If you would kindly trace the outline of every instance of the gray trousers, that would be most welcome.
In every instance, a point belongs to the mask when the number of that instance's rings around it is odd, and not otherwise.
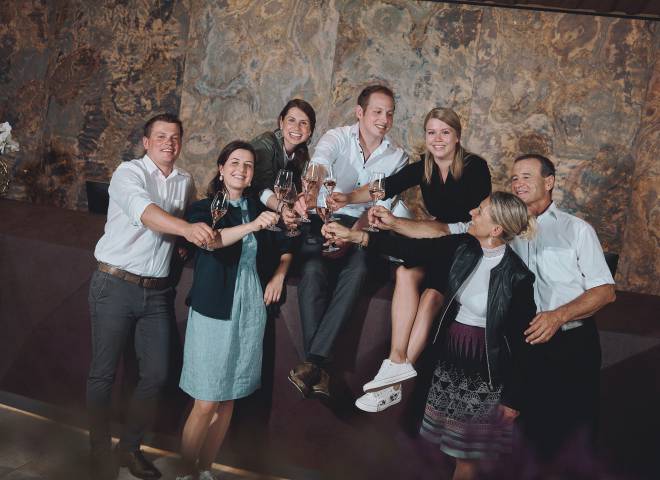
[[[174,290],[171,286],[164,289],[146,289],[97,270],[92,276],[89,294],[92,336],[92,359],[87,382],[87,403],[90,420],[90,443],[93,451],[110,449],[110,436],[109,427],[112,390],[119,361],[130,338],[134,338],[134,347],[138,364],[139,376],[126,417],[120,443],[121,448],[127,451],[134,451],[138,449],[144,435],[154,420],[158,396],[167,378],[169,357],[170,330],[174,317]]]
[[[301,249],[301,279],[298,289],[298,299],[302,325],[305,360],[311,355],[325,358],[329,357],[336,338],[343,324],[350,316],[357,301],[368,272],[366,251],[354,246],[341,258],[333,259],[322,256],[318,217],[314,215],[309,230],[305,235]],[[357,220],[352,217],[340,216],[342,224],[350,226]]]

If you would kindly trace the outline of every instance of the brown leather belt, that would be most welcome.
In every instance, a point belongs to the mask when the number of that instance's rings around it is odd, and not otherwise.
[[[104,263],[98,261],[98,270],[139,286],[149,289],[163,289],[170,286],[169,277],[143,277]]]

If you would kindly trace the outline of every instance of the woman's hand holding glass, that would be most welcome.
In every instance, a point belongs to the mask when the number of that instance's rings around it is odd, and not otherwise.
[[[347,227],[337,222],[333,222],[324,224],[321,230],[322,235],[329,240],[339,240],[348,243],[359,243],[362,239],[364,235],[363,230],[355,230]]]
[[[257,218],[251,222],[249,224],[252,232],[256,232],[266,228],[270,230],[269,226],[270,227],[277,224],[279,220],[279,216],[277,213],[270,211],[263,211]]]
[[[278,173],[275,180],[274,187],[274,192],[278,200],[277,209],[279,213],[281,207],[283,198],[288,194],[290,190],[293,185],[293,172],[289,170],[281,169]],[[268,230],[275,231],[281,231],[281,229],[275,225],[268,226]]]
[[[218,223],[222,217],[226,214],[229,202],[229,195],[227,191],[221,188],[215,195],[210,205],[211,221],[211,228],[215,231]],[[208,251],[212,251],[214,250],[213,246],[206,243],[203,243],[200,247]]]
[[[301,232],[297,229],[297,225],[301,220],[295,215],[294,206],[298,198],[298,194],[295,185],[294,184],[283,199],[285,207],[282,210],[284,216],[286,212],[287,217],[284,222],[287,229],[286,236],[289,237],[295,237],[299,236]]]
[[[305,223],[309,223],[310,221],[307,214],[307,209],[309,205],[314,203],[312,197],[314,198],[318,195],[319,187],[319,183],[322,173],[322,169],[320,165],[314,162],[308,161],[303,167],[301,175],[301,179],[303,194],[301,195],[302,201],[302,213],[299,212],[301,216],[301,222]]]

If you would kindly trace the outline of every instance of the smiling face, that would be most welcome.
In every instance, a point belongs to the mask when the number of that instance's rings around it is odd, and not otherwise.
[[[434,118],[430,118],[426,124],[425,129],[425,134],[426,146],[428,150],[433,156],[436,161],[453,161],[457,146],[460,140],[456,130],[441,120]]]
[[[229,156],[226,162],[222,165],[217,166],[219,173],[223,175],[223,182],[225,187],[230,194],[230,198],[235,199],[240,198],[244,190],[250,185],[254,172],[254,159],[253,155],[250,151],[243,149],[235,149]]]
[[[175,123],[171,123],[162,121],[157,121],[152,125],[149,137],[143,137],[143,145],[149,157],[167,177],[172,172],[173,166],[181,151],[181,138],[179,126]]]
[[[496,238],[500,236],[502,232],[502,227],[494,222],[491,216],[490,207],[490,198],[488,197],[482,201],[478,207],[470,211],[471,223],[467,231],[483,243],[490,238]]]
[[[541,162],[533,158],[516,161],[512,168],[511,185],[512,193],[519,197],[527,206],[531,213],[537,214],[545,210],[551,201],[551,191],[554,186],[555,175],[550,175],[544,178],[541,171]]]
[[[356,115],[358,119],[360,131],[365,140],[382,140],[393,125],[394,101],[390,96],[380,92],[374,92],[369,97],[367,105],[365,109],[358,105],[356,108]]]
[[[279,126],[283,135],[284,145],[287,153],[291,154],[297,145],[307,142],[311,134],[311,123],[309,117],[300,109],[296,107],[292,107],[287,111],[283,117],[279,119]]]

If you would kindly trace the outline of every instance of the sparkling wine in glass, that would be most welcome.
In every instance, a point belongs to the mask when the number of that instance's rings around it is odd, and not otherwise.
[[[381,200],[385,198],[384,181],[385,175],[381,172],[371,172],[369,180],[369,192],[371,199],[371,207],[375,206],[377,201]],[[377,232],[379,231],[374,225],[370,225],[363,230],[373,232]]]
[[[336,221],[332,219],[332,211],[327,205],[325,197],[322,199],[322,203],[317,205],[316,208],[317,213],[325,225],[334,221]],[[321,252],[328,253],[334,252],[339,250],[339,248],[335,246],[333,242],[330,242]]]
[[[323,184],[327,192],[327,198],[331,197],[337,183],[331,164],[323,165],[325,173]],[[326,203],[327,207],[330,212],[330,221],[337,221],[340,219],[333,215],[332,208]]]
[[[287,195],[291,188],[293,184],[293,172],[289,170],[280,169],[276,177],[274,184],[274,192],[278,201],[277,208],[278,213],[282,202],[283,198]],[[271,225],[266,228],[272,231],[281,231],[281,229],[275,225]]]
[[[216,229],[217,224],[223,216],[227,213],[229,197],[227,191],[222,189],[217,192],[212,201],[210,206],[212,222],[211,228]]]
[[[283,199],[284,204],[295,214],[294,205],[297,199],[298,194],[295,185],[292,185],[292,187]],[[286,236],[289,237],[298,237],[301,233],[297,228],[296,223],[292,225],[286,224],[287,229]],[[296,218],[296,222],[298,223],[300,222],[300,218]]]
[[[320,164],[309,161],[303,166],[301,180],[303,192],[306,204],[310,206],[310,195],[318,190],[318,184],[321,172]],[[309,224],[310,220],[306,214],[300,218],[300,222]]]

